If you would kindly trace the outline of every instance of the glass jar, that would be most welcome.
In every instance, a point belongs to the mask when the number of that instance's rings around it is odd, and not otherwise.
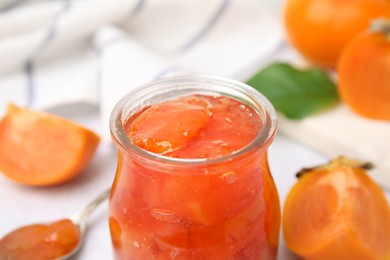
[[[198,76],[168,78],[156,81],[136,89],[121,99],[115,107],[110,118],[110,128],[113,140],[118,149],[118,161],[117,170],[110,197],[109,224],[115,259],[241,259],[275,259],[278,245],[280,222],[280,206],[278,194],[269,169],[267,158],[267,149],[274,139],[277,127],[277,115],[271,103],[258,91],[240,82],[222,78]],[[259,116],[261,128],[253,141],[244,147],[228,155],[212,158],[183,159],[169,157],[144,150],[131,142],[125,126],[147,107],[169,100],[189,95],[225,96],[236,100],[252,108]]]

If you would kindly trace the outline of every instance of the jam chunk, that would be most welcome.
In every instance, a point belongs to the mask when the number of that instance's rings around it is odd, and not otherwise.
[[[132,142],[138,146],[148,151],[159,154],[164,154],[169,153],[184,147],[198,132],[202,127],[208,123],[211,114],[209,110],[209,105],[206,100],[200,99],[190,96],[166,102],[155,105],[146,109],[134,120],[130,126],[129,136]]]
[[[257,135],[263,126],[261,125],[259,115],[248,106],[234,99],[222,96],[191,95],[151,106],[140,113],[128,122],[127,129],[128,135],[133,143],[142,148],[148,151],[170,157],[191,159],[196,158],[212,158],[228,155],[248,145]]]

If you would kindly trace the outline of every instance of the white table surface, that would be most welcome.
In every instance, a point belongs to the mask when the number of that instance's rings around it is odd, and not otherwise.
[[[77,178],[70,182],[60,186],[45,188],[35,188],[22,186],[11,182],[0,174],[0,236],[22,225],[52,221],[65,217],[81,209],[100,192],[111,186],[114,177],[116,166],[116,151],[109,139],[101,143],[89,167]],[[296,182],[295,173],[303,167],[312,166],[326,162],[328,159],[312,150],[278,133],[274,142],[269,149],[269,160],[272,173],[279,193],[282,206],[286,196],[292,185]],[[80,253],[72,259],[91,260],[112,259],[112,251],[107,218],[107,200],[93,213],[90,219],[85,243]],[[98,108],[93,106],[80,104],[69,107],[58,107],[49,111],[72,119],[100,133],[101,125],[98,115]],[[286,249],[281,236],[278,258],[284,260],[299,259]]]

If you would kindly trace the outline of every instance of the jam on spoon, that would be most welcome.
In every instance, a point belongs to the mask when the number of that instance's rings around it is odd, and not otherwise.
[[[110,190],[106,190],[97,197],[91,202],[81,211],[67,218],[63,219],[47,224],[37,224],[25,226],[17,229],[4,236],[0,241],[0,260],[6,260],[10,259],[15,260],[25,260],[37,259],[35,260],[67,259],[76,253],[81,246],[86,229],[87,218],[94,209],[109,196]]]

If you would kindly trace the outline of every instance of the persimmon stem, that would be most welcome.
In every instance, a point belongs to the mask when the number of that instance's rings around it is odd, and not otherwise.
[[[390,39],[390,19],[380,18],[381,19],[376,19],[371,22],[370,26],[370,30],[371,32],[375,32],[382,33],[386,35],[386,37]]]
[[[355,160],[347,158],[343,156],[339,156],[332,160],[327,164],[317,166],[308,168],[304,168],[299,171],[296,175],[298,179],[304,175],[313,172],[314,170],[323,169],[328,169],[328,170],[336,168],[343,165],[346,166],[354,168],[361,168],[367,170],[373,169],[374,167],[373,163],[367,162],[362,162],[358,160]]]

